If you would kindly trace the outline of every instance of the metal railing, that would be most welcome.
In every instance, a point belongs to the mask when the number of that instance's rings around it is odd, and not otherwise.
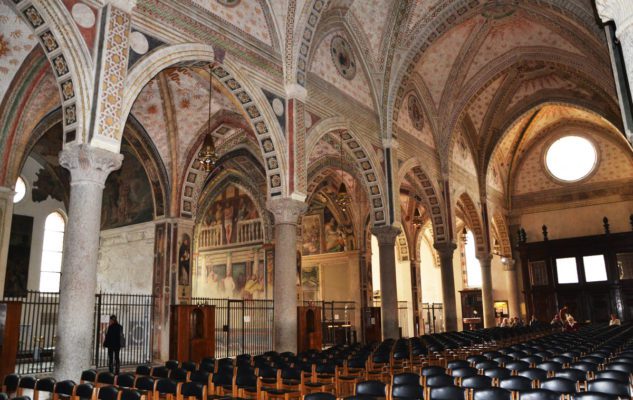
[[[16,372],[20,374],[35,374],[53,371],[53,364],[57,324],[57,317],[59,306],[59,294],[33,291],[28,291],[25,297],[4,297],[1,301],[18,301],[22,303],[19,330],[19,339],[16,366]]]
[[[244,353],[253,354],[259,354],[271,350],[273,346],[273,300],[216,299],[196,297],[192,299],[192,304],[205,304],[215,306],[215,357],[229,357]]]
[[[108,321],[110,315],[115,314],[122,325],[126,339],[127,345],[120,353],[122,366],[143,363],[151,361],[152,331],[152,311],[153,297],[149,295],[125,295],[100,293],[95,296],[93,347],[93,363],[98,367],[107,366],[107,351],[102,345]],[[35,291],[28,291],[25,297],[4,297],[1,301],[18,301],[22,303],[19,329],[20,328],[17,360],[16,361],[16,373],[23,374],[49,373],[53,371],[59,304],[59,293],[50,293]]]
[[[116,315],[118,321],[122,326],[125,337],[126,346],[120,350],[120,359],[121,365],[130,365],[150,362],[152,358],[152,323],[153,295],[116,294],[98,293],[95,299],[93,345],[93,363],[97,368],[108,366],[107,350],[103,345],[110,315]]]
[[[324,346],[328,346],[343,342],[351,344],[357,340],[356,313],[356,303],[352,301],[303,301],[304,306],[314,306],[322,308],[322,342]]]
[[[439,333],[444,331],[443,326],[443,303],[422,303],[422,315],[424,326],[424,333],[427,334]]]

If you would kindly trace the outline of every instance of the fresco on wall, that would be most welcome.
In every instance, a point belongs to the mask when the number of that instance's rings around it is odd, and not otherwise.
[[[346,250],[346,244],[345,235],[340,225],[328,207],[323,210],[324,216],[324,226],[325,252],[338,252]]]
[[[256,265],[251,261],[239,262],[228,264],[213,264],[212,257],[200,257],[201,262],[205,264],[203,269],[204,273],[204,284],[199,286],[201,293],[197,293],[197,296],[216,298],[251,299],[255,300],[266,298],[266,271],[263,260],[259,260]]]
[[[214,199],[205,216],[202,222],[207,226],[219,226],[221,230],[221,245],[237,244],[238,240],[238,226],[240,222],[259,219],[259,215],[257,209],[249,196],[239,188],[230,184],[223,192]]]
[[[30,259],[31,243],[33,231],[33,224],[34,218],[29,216],[24,216],[15,214],[12,218],[10,239],[7,260],[7,265],[4,289],[4,295],[7,297],[23,297],[27,295],[28,272]]]
[[[326,253],[346,251],[346,235],[343,231],[342,227],[328,207],[324,207],[324,209],[317,213],[304,216],[302,219],[302,255],[305,256]]]
[[[178,277],[179,285],[189,285],[190,279],[190,272],[191,250],[190,246],[191,242],[189,234],[183,234],[180,242],[179,251],[179,268]]]
[[[106,180],[103,196],[101,223],[101,229],[110,229],[149,221],[153,220],[154,210],[151,187],[143,166],[125,141],[121,148],[124,159],[120,169],[111,173]]]

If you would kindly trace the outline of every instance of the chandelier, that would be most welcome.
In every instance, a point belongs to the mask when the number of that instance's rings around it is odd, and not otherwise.
[[[207,132],[204,138],[203,144],[198,154],[199,169],[208,173],[212,172],[214,169],[218,158],[211,129],[212,103],[213,92],[212,79],[212,64],[209,64],[209,91],[208,114],[208,127]]]
[[[336,203],[343,212],[347,211],[347,209],[351,203],[351,197],[349,194],[345,185],[343,173],[343,149],[342,132],[339,133],[340,143],[340,175],[341,183],[338,190],[336,197]]]
[[[421,214],[418,208],[416,206],[412,220],[412,222],[415,227],[419,227],[422,226],[423,222],[423,219]]]

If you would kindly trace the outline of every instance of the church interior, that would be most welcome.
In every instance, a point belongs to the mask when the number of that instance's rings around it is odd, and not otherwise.
[[[585,345],[589,354],[611,339],[621,352],[633,343],[633,231],[633,23],[633,5],[623,0],[1,0],[0,5],[0,360],[0,376],[26,376],[79,382],[82,370],[112,371],[110,348],[102,347],[113,315],[122,326],[121,369],[176,361],[176,367],[213,358],[216,376],[219,360],[267,354],[270,360],[282,354],[346,354],[345,371],[359,353],[375,354],[362,367],[368,378],[384,352],[391,356],[391,374],[378,379],[393,387],[399,347],[407,348],[406,372],[439,364],[449,372],[452,359],[534,342],[551,344],[554,337],[569,354],[572,345]],[[254,398],[245,391],[216,392],[209,377],[208,394],[264,399],[281,395],[259,388]],[[581,334],[551,331],[554,316],[579,322]],[[330,391],[314,371],[310,382],[322,392]],[[424,385],[424,398],[448,399]],[[611,335],[605,326],[614,318],[622,325]],[[309,394],[311,385],[302,385],[301,395]],[[293,398],[290,388],[278,398]],[[628,367],[633,374],[633,346]]]

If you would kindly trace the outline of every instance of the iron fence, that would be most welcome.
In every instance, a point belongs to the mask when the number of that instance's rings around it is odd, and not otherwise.
[[[422,303],[422,312],[424,327],[424,334],[430,334],[443,332],[443,303]]]
[[[57,317],[59,306],[59,294],[34,291],[28,291],[25,297],[4,297],[1,301],[18,301],[22,303],[19,330],[19,339],[16,366],[16,372],[20,374],[33,374],[49,372],[53,371],[53,364],[57,324]]]
[[[192,299],[192,304],[203,304],[215,306],[215,357],[230,357],[245,353],[252,354],[261,354],[273,348],[273,300],[265,300],[219,299],[197,297]]]
[[[121,365],[129,365],[147,363],[152,360],[152,321],[153,295],[116,294],[100,293],[95,296],[95,302],[93,344],[93,363],[97,368],[107,366],[107,349],[103,345],[110,315],[116,315],[118,321],[122,326],[126,344],[120,351],[120,359]]]
[[[324,346],[347,343],[354,343],[357,341],[356,312],[356,303],[352,301],[303,301],[304,306],[314,306],[322,308],[322,340]]]
[[[116,314],[123,327],[127,345],[120,353],[122,366],[143,363],[151,361],[151,339],[152,309],[153,297],[149,295],[126,295],[98,293],[95,297],[93,348],[93,363],[98,367],[107,366],[107,351],[102,346],[109,315]],[[21,309],[18,353],[16,363],[16,373],[23,374],[49,373],[53,371],[59,304],[59,293],[51,293],[35,291],[28,291],[25,297],[4,297],[1,301],[18,301],[22,303]]]

